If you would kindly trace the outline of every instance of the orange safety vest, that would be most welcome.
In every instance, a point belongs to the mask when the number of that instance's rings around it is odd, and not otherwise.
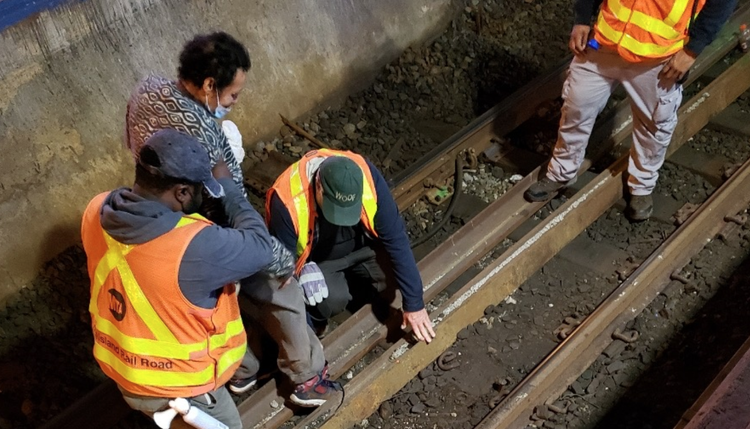
[[[170,232],[143,244],[127,245],[116,241],[102,229],[100,214],[107,192],[92,199],[83,215],[82,240],[87,257],[91,288],[90,311],[95,342],[93,353],[104,373],[130,393],[155,397],[191,397],[217,389],[227,382],[239,366],[246,350],[246,336],[233,283],[225,286],[214,309],[206,309],[195,306],[182,294],[178,282],[179,267],[186,248],[196,234],[212,223],[199,215],[184,216]]]
[[[688,29],[693,11],[694,1],[698,2],[695,8],[696,15],[703,7],[705,0],[604,0],[595,26],[595,38],[601,45],[616,50],[621,57],[627,61],[635,63],[650,59],[656,59],[670,57],[682,49],[688,36]]]
[[[327,149],[321,149],[308,152],[297,162],[293,164],[279,176],[267,193],[266,200],[266,220],[270,223],[270,203],[272,195],[276,193],[289,212],[298,238],[296,250],[298,259],[295,273],[299,274],[312,249],[312,240],[316,216],[315,193],[310,181],[316,171],[308,171],[308,164],[312,159],[321,158],[325,159],[331,156],[341,156],[349,158],[361,168],[364,176],[361,221],[366,230],[373,236],[378,237],[374,227],[374,218],[377,211],[377,195],[370,168],[363,157],[349,151],[342,151]]]

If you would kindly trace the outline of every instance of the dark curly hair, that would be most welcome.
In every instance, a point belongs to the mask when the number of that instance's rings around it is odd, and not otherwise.
[[[238,69],[247,72],[252,64],[247,50],[241,43],[225,32],[216,32],[208,35],[199,35],[185,44],[179,58],[179,64],[178,73],[180,78],[201,87],[206,78],[214,78],[218,90],[225,88],[231,84]]]

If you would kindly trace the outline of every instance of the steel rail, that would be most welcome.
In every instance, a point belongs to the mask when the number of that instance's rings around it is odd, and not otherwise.
[[[414,192],[407,192],[407,180],[413,187],[421,189],[424,179],[431,177],[441,180],[451,175],[455,155],[468,147],[479,149],[488,147],[492,138],[504,135],[522,123],[534,114],[538,105],[559,95],[564,75],[562,67],[569,63],[567,59],[551,72],[527,84],[509,98],[478,118],[427,155],[414,166],[396,177],[400,184],[393,190],[400,208],[407,206],[406,202],[419,196]],[[534,182],[539,173],[538,167],[507,193],[509,199],[500,204],[490,205],[496,210],[507,209],[508,218],[488,232],[481,216],[474,219],[421,261],[419,266],[425,285],[425,299],[429,301],[537,210],[542,205],[523,203],[521,192]],[[339,377],[386,336],[387,331],[368,306],[363,307],[322,341],[332,364],[332,376]],[[270,403],[283,404],[283,399],[276,394],[277,387],[272,380],[239,405],[245,427],[277,427],[291,416],[291,411],[283,407],[271,408]],[[112,382],[105,382],[44,425],[41,429],[74,428],[80,427],[77,416],[94,414],[101,410],[96,398],[116,398],[121,395]],[[696,61],[690,81],[695,79],[732,48],[731,42],[736,27],[750,16],[747,5],[736,13],[714,42]],[[627,106],[623,106],[604,126],[598,127],[592,137],[592,142],[603,140],[600,145],[592,145],[597,156],[609,150],[628,133],[630,120]],[[123,401],[112,400],[108,412],[88,426],[94,428],[110,428],[131,411]],[[524,101],[523,107],[514,112],[510,99]],[[588,169],[596,156],[588,156],[581,169]],[[533,91],[533,85],[541,85],[546,91]],[[392,304],[395,310],[401,304],[398,298]],[[483,217],[491,217],[494,213],[484,210]],[[441,260],[440,251],[452,256]],[[501,212],[495,211],[494,216],[498,217]],[[427,168],[422,174],[418,171]],[[473,143],[465,144],[467,139]]]
[[[476,429],[511,428],[524,428],[529,422],[534,408],[545,403],[552,403],[590,366],[610,343],[613,332],[637,316],[663,289],[670,281],[671,273],[681,268],[712,239],[724,225],[724,218],[745,209],[750,202],[750,160],[726,182],[682,225],[661,245],[618,287],[588,316],[576,330],[551,353],[478,425]],[[682,127],[675,137],[685,141],[707,124],[711,112],[721,111],[732,101],[750,87],[750,56],[745,56],[682,109]],[[696,116],[687,116],[689,109],[695,109]]]
[[[747,396],[747,391],[745,379],[750,363],[750,337],[742,345],[691,407],[684,413],[679,422],[675,425],[674,429],[684,429],[717,428],[722,427],[722,422],[714,421],[727,412],[717,412],[717,408],[721,409],[727,399],[738,394]]]
[[[424,281],[425,303],[430,301],[540,208],[544,204],[525,202],[522,193],[540,176],[538,167],[418,263],[418,267]],[[370,306],[364,307],[348,319],[323,341],[333,379],[340,377],[398,326],[400,301],[398,296],[392,304],[391,315],[385,325],[375,316]],[[279,406],[275,408],[269,404],[284,404],[284,399],[278,393],[278,388],[274,382],[269,382],[239,406],[244,425],[249,428],[277,428],[294,415],[291,409]],[[589,168],[594,160],[628,139],[630,135],[632,122],[629,105],[623,103],[611,119],[605,122],[592,137],[594,149],[581,168],[583,172]],[[720,33],[716,40],[695,62],[688,84],[698,78],[735,46],[731,25],[736,22],[742,22],[750,17],[750,4],[736,13],[730,22]],[[479,148],[477,141],[481,135],[489,141],[488,127],[496,129],[495,120],[484,115],[451,139],[453,150],[470,147]],[[534,100],[533,104],[550,97],[542,95],[531,96],[530,84],[519,92],[526,99]],[[546,92],[558,71],[557,67],[551,74],[536,80],[543,83],[542,87]],[[451,157],[437,157],[439,163],[453,165]],[[507,110],[506,103],[502,103],[494,109],[496,113]],[[471,139],[473,147],[464,145],[465,139]],[[413,182],[415,187],[421,188],[420,183]]]
[[[549,217],[471,281],[437,311],[433,313],[433,319],[440,334],[431,344],[411,344],[403,340],[398,342],[348,384],[344,402],[328,420],[326,414],[331,414],[333,406],[323,406],[296,427],[342,428],[351,426],[370,415],[382,401],[394,394],[423,368],[434,360],[452,344],[458,331],[480,318],[486,305],[499,302],[506,297],[622,196],[622,174],[627,165],[627,155],[623,157],[557,210],[557,214]],[[749,78],[744,59],[713,84],[708,86],[680,110],[680,124],[675,132],[670,153],[679,148],[685,140],[701,129],[711,116],[723,109],[748,87],[742,83]]]

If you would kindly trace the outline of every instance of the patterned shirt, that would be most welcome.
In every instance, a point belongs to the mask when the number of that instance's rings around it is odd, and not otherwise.
[[[219,158],[223,156],[236,183],[246,196],[240,164],[235,157],[225,134],[206,108],[179,90],[175,82],[159,76],[152,74],[140,82],[132,94],[127,106],[126,121],[126,143],[135,159],[146,139],[160,129],[171,128],[196,137],[208,152],[213,167]]]

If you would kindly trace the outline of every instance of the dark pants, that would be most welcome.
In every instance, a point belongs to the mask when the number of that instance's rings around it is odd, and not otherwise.
[[[385,273],[392,273],[392,269],[388,260],[388,256],[383,249],[378,246],[367,246],[340,259],[318,262],[317,263],[325,278],[329,293],[329,297],[315,306],[308,306],[307,311],[314,322],[325,322],[330,318],[344,311],[348,306],[357,307],[370,302],[382,292],[396,289],[387,287],[392,284],[392,275]]]

